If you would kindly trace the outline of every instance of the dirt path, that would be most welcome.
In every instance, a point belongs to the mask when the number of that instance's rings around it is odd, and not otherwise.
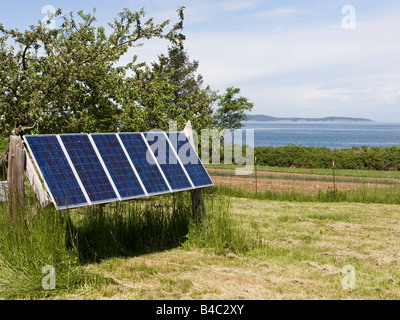
[[[302,174],[290,173],[266,172],[257,172],[258,177],[257,182],[257,192],[273,191],[278,192],[290,192],[292,191],[310,194],[316,194],[320,191],[326,192],[334,189],[333,181],[324,181],[312,180],[309,178],[322,179],[329,179],[329,176],[323,175]],[[234,189],[244,189],[252,192],[256,192],[256,181],[255,177],[244,177],[233,175],[236,171],[232,170],[208,169],[215,185],[220,185],[230,187]],[[347,179],[356,180],[353,182],[346,182],[336,181],[336,190],[341,191],[364,188],[386,188],[394,185],[383,182],[391,181],[400,183],[400,179],[373,178],[353,177],[347,177],[341,176],[336,179]],[[270,180],[266,176],[274,176]],[[305,181],[300,179],[305,177]],[[374,181],[372,182],[365,182],[367,181]]]
[[[279,172],[261,171],[257,171],[257,176],[262,177],[262,176],[291,177],[306,178],[325,179],[329,179],[332,177],[329,175],[307,174],[299,173],[289,173]],[[347,179],[365,181],[373,181],[377,183],[382,182],[388,181],[395,182],[400,184],[400,179],[388,178],[383,178],[363,177],[343,176],[337,175],[336,178],[339,179]],[[211,174],[217,174],[222,173],[227,175],[232,174],[230,175],[235,175],[235,170],[231,169],[214,169],[208,168],[207,171]],[[254,170],[252,174],[254,176]]]

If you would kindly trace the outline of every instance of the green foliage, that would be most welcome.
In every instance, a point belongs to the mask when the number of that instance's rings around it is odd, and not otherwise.
[[[0,180],[6,180],[7,178],[7,169],[6,165],[4,161],[5,161],[7,157],[6,157],[5,153],[8,148],[8,139],[2,134],[0,134]]]
[[[0,155],[1,155],[7,150],[8,146],[8,142],[5,136],[1,134],[0,135]]]
[[[183,129],[187,121],[190,119],[194,128],[205,128],[211,125],[212,106],[216,98],[216,93],[211,90],[208,86],[203,89],[203,80],[202,76],[197,74],[197,69],[199,65],[199,61],[190,61],[187,53],[182,46],[175,45],[168,49],[168,56],[160,55],[158,62],[153,62],[151,67],[149,67],[144,71],[137,72],[134,81],[134,86],[138,89],[134,92],[136,104],[127,104],[126,109],[123,115],[124,123],[123,131],[132,131],[141,127],[143,131],[155,128],[161,129],[167,131],[169,128],[169,121],[175,120],[179,129]]]
[[[290,145],[281,147],[256,147],[254,151],[257,161],[259,165],[282,167],[311,168],[332,168],[332,161],[335,160],[335,168],[340,169],[380,170],[400,170],[400,147],[396,146],[386,147],[354,147],[350,149],[331,149],[324,147],[310,147]]]
[[[137,103],[134,99],[137,93],[129,94],[136,89],[133,85],[136,80],[134,77],[126,77],[128,73],[136,74],[144,65],[136,63],[136,57],[124,66],[116,66],[122,56],[131,48],[141,45],[140,41],[152,38],[166,39],[175,45],[181,43],[185,37],[178,31],[182,30],[183,8],[179,8],[178,13],[180,21],[167,31],[168,20],[156,25],[151,18],[144,23],[145,14],[144,10],[133,12],[127,9],[120,13],[113,23],[108,23],[111,31],[107,32],[103,26],[95,27],[96,19],[94,14],[85,14],[79,10],[77,20],[72,14],[62,15],[60,8],[55,15],[62,20],[60,28],[51,30],[41,23],[23,32],[15,29],[8,30],[0,23],[0,124],[3,132],[9,134],[13,131],[17,134],[25,129],[35,127],[36,132],[47,133],[115,131],[121,125],[120,118],[125,106]]]
[[[39,210],[34,218],[27,223],[26,217],[35,205],[34,199],[27,199],[24,210],[17,219],[11,219],[8,213],[7,203],[0,203],[0,298],[25,299],[42,299],[55,297],[60,298],[70,295],[83,294],[87,297],[100,290],[112,280],[92,272],[90,268],[85,267],[86,263],[98,262],[103,259],[121,256],[129,256],[182,246],[186,249],[204,248],[218,254],[236,253],[243,254],[262,246],[262,240],[251,230],[242,228],[242,223],[230,213],[229,200],[205,194],[205,200],[208,215],[200,226],[193,222],[190,192],[171,195],[161,196],[141,201],[131,201],[76,209],[68,211],[57,211],[51,206]],[[42,287],[42,281],[46,274],[41,272],[46,265],[54,266],[56,274],[56,290],[47,290]],[[158,272],[152,268],[151,273]]]
[[[214,194],[223,195],[238,198],[280,201],[301,202],[317,202],[321,203],[342,202],[367,203],[388,204],[400,204],[400,200],[399,195],[400,191],[400,187],[382,188],[362,188],[345,191],[328,191],[326,192],[320,191],[315,195],[293,191],[287,192],[277,192],[268,190],[264,192],[255,193],[248,190],[240,189],[232,189],[227,187],[219,186],[213,189]]]
[[[149,201],[136,201],[111,204],[105,207],[100,206],[90,207],[82,209],[83,218],[76,220],[75,235],[75,240],[80,262],[91,262],[115,256],[136,254],[139,252],[160,250],[180,245],[188,231],[188,226],[191,220],[192,213],[190,195],[181,193],[170,196],[155,197]]]
[[[63,294],[86,287],[96,286],[104,282],[103,278],[86,272],[79,266],[75,248],[68,245],[71,234],[70,223],[68,215],[57,212],[53,208],[41,209],[29,226],[21,221],[16,221],[8,216],[6,204],[0,204],[0,296],[4,298],[43,298]],[[54,267],[56,271],[56,290],[44,290],[42,286],[42,280],[45,275],[41,271],[46,264]]]
[[[162,250],[180,245],[185,239],[192,216],[190,193],[177,194],[157,197],[142,201],[131,201],[100,206],[87,207],[68,211],[57,211],[51,206],[39,210],[34,218],[27,223],[27,217],[35,206],[35,199],[27,199],[24,210],[18,217],[10,218],[7,203],[0,203],[0,298],[43,298],[83,292],[90,294],[91,289],[98,289],[109,280],[84,270],[84,264],[115,256],[138,254],[147,251]],[[42,286],[43,273],[42,268],[47,265],[54,266],[56,274],[56,290],[45,290]]]
[[[218,97],[218,107],[214,115],[214,119],[217,127],[221,130],[226,130],[239,129],[244,125],[242,124],[247,118],[246,111],[251,111],[254,104],[250,102],[247,98],[241,96],[237,97],[240,92],[240,88],[230,87],[226,89],[226,92]]]
[[[199,62],[190,60],[183,46],[185,38],[183,34],[184,6],[177,9],[179,22],[168,29],[170,19],[156,25],[151,18],[146,21],[144,9],[133,12],[125,8],[109,26],[109,31],[96,24],[95,10],[88,14],[79,11],[76,18],[73,13],[62,15],[61,8],[53,15],[62,21],[58,29],[50,29],[46,24],[40,23],[23,32],[16,29],[7,29],[0,23],[0,128],[6,135],[31,133],[111,132],[120,131],[146,131],[158,128],[166,131],[171,120],[176,121],[180,131],[189,119],[196,130],[215,126],[220,129],[237,128],[245,118],[244,112],[253,107],[244,97],[236,97],[240,90],[231,86],[224,95],[219,95],[208,86],[203,87],[203,77],[197,73]],[[153,38],[164,39],[171,44],[167,56],[159,55],[159,61],[151,64],[137,62],[137,56],[123,66],[120,59],[131,49],[143,45],[142,41]],[[213,106],[217,99],[219,108],[215,111]]]
[[[233,216],[230,207],[230,200],[221,198],[209,197],[207,199],[208,203],[207,207],[208,209],[206,218],[203,219],[201,225],[193,223],[190,226],[187,236],[187,240],[183,243],[183,247],[188,250],[195,248],[203,248],[211,251],[217,254],[225,254],[229,253],[240,254],[244,254],[251,250],[262,246],[262,240],[253,234],[244,230],[241,226],[241,221]]]

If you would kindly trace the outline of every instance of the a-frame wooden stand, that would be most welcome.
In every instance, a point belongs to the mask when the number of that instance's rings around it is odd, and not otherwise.
[[[22,210],[24,203],[25,188],[24,185],[25,171],[32,186],[41,207],[44,207],[51,203],[50,196],[44,188],[31,160],[25,149],[23,141],[20,136],[11,136],[10,141],[8,159],[8,172],[7,177],[8,189],[9,211],[10,215],[15,215]],[[191,191],[192,207],[194,218],[200,223],[206,214],[204,203],[202,189],[196,189]],[[184,130],[184,131],[194,150],[196,151],[193,132],[190,121],[188,121]]]

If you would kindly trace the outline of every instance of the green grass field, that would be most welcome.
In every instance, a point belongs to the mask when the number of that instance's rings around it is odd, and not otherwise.
[[[0,156],[7,150],[8,146],[8,142],[5,137],[1,134],[0,135]]]
[[[400,256],[398,248],[400,244],[400,190],[397,186],[336,192],[322,192],[316,195],[287,192],[275,192],[255,193],[248,190],[235,190],[225,187],[210,188],[205,193],[206,217],[200,226],[192,220],[190,194],[186,193],[58,212],[51,207],[39,210],[33,220],[25,220],[35,206],[34,197],[27,185],[27,199],[24,210],[18,217],[9,218],[7,203],[0,203],[0,299],[396,299],[400,298]],[[56,290],[45,290],[41,284],[45,275],[42,271],[45,265],[54,266],[56,273]],[[376,172],[363,172],[365,178],[383,178]],[[354,288],[348,288],[349,268],[354,276]],[[288,168],[263,168],[272,172],[287,172]],[[360,177],[362,173],[355,170],[349,177]]]
[[[224,252],[216,252],[211,243],[200,245],[193,243],[181,248],[122,259],[116,258],[103,261],[99,264],[86,266],[93,272],[111,277],[117,281],[104,287],[102,292],[94,293],[93,298],[140,299],[398,299],[400,295],[399,282],[400,278],[398,246],[400,240],[398,236],[400,212],[399,207],[388,205],[328,204],[293,203],[239,199],[231,199],[232,218],[240,223],[240,232],[249,244],[254,244],[243,251],[233,252],[228,249]],[[352,266],[355,271],[355,288],[351,289],[341,286],[347,275],[344,266]]]

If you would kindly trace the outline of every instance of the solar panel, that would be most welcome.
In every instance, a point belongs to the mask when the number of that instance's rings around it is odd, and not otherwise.
[[[169,132],[167,134],[172,145],[175,149],[178,156],[191,179],[195,187],[206,187],[214,185],[208,173],[201,162],[197,154],[186,136],[184,132]]]
[[[109,202],[119,200],[107,175],[89,139],[88,135],[84,134],[71,134],[69,135],[60,135],[61,140],[86,191],[92,204]]]
[[[189,179],[189,177],[182,166],[170,144],[168,139],[164,132],[151,132],[144,134],[146,139],[154,154],[161,168],[173,191],[177,191],[186,190],[194,188],[194,187]]]
[[[122,199],[125,200],[143,196],[145,196],[145,193],[122,147],[116,134],[112,133],[113,134],[92,134],[91,136],[98,150],[101,157],[104,162],[117,189]]]
[[[119,136],[128,154],[138,173],[140,178],[144,185],[149,195],[165,193],[170,192],[169,187],[161,171],[148,148],[148,147],[141,133],[119,133]]]
[[[56,135],[37,135],[35,136],[25,136],[24,138],[29,150],[33,157],[35,163],[38,168],[42,178],[45,182],[46,186],[57,209],[63,209],[73,207],[89,205],[82,190],[59,143]]]
[[[58,210],[109,202],[206,187],[214,185],[208,174],[184,133],[148,132],[150,133],[120,133],[47,135],[24,136],[25,141],[55,205]]]

